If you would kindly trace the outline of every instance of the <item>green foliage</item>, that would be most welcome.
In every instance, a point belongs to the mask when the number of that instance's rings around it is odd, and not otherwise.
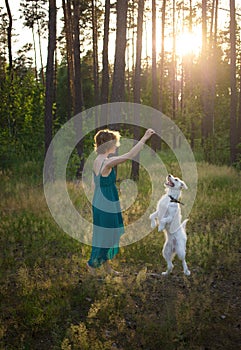
[[[236,169],[241,170],[241,144],[240,142],[237,146],[238,153],[237,156],[237,160],[235,165]]]
[[[84,323],[81,322],[79,325],[73,325],[68,329],[66,338],[63,341],[61,345],[61,350],[111,350],[112,348],[111,343],[110,341],[106,341],[102,342],[97,336],[98,335],[94,332],[88,331]]]
[[[69,101],[68,85],[67,64],[65,56],[58,68],[57,73],[57,94],[56,98],[57,110],[57,116],[56,116],[60,123],[60,125],[64,124],[68,119],[68,113],[71,106],[71,101]],[[83,58],[82,56],[81,67],[81,79],[83,94],[84,109],[90,108],[98,104],[98,101],[94,101],[94,89],[93,76],[92,51],[88,51]]]
[[[62,125],[68,120],[68,116],[69,106],[71,105],[71,101],[69,101],[68,94],[68,83],[67,68],[66,63],[64,60],[59,66],[57,72],[57,91],[56,98],[57,114],[59,121]]]
[[[220,164],[228,164],[229,162],[229,136],[227,133],[223,132],[218,133],[218,131],[216,134],[211,137],[207,138],[204,142],[203,149],[205,157],[205,160],[210,163],[222,165]]]
[[[2,128],[0,132],[0,140],[2,146],[0,152],[0,166],[5,169],[12,166],[15,161],[19,162],[24,159],[27,160],[38,159],[43,152],[44,128],[43,112],[44,104],[43,88],[36,81],[32,71],[30,70],[23,76],[21,76],[14,74],[12,79],[8,74],[1,85],[1,92],[2,100],[0,106],[0,111]]]

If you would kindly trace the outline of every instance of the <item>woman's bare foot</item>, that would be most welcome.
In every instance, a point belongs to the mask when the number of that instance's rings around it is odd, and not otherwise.
[[[106,263],[104,265],[105,271],[109,274],[118,275],[122,274],[121,273],[117,271],[112,268],[108,261],[106,261]]]
[[[96,269],[92,267],[88,264],[88,261],[86,264],[88,270],[92,275],[96,275]]]

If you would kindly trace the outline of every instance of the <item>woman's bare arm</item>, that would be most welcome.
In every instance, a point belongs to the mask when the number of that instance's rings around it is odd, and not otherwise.
[[[91,188],[94,192],[95,186],[94,177],[92,173],[91,186]]]
[[[105,161],[104,169],[105,168],[111,168],[126,161],[130,159],[132,159],[140,152],[144,145],[147,140],[155,133],[152,129],[148,129],[138,143],[128,152],[120,156],[118,156],[112,157]]]

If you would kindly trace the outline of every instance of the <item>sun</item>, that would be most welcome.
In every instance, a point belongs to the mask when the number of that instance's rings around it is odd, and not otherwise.
[[[176,37],[176,52],[177,56],[182,57],[190,55],[197,56],[200,54],[202,46],[202,37],[201,33],[197,32],[184,32],[182,33]]]
[[[181,59],[188,56],[192,56],[197,57],[199,56],[202,49],[202,33],[201,28],[196,27],[195,30],[191,31],[184,31],[177,34],[175,40],[175,51],[176,57],[178,57]],[[173,39],[172,35],[165,37],[165,51],[171,53],[173,52]]]

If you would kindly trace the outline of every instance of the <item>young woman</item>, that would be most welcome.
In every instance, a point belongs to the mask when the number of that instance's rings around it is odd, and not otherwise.
[[[148,129],[138,143],[128,152],[122,155],[109,157],[112,154],[116,154],[116,149],[119,145],[120,135],[118,131],[106,130],[101,130],[96,134],[94,138],[97,155],[93,165],[93,177],[95,188],[92,204],[93,224],[93,235],[91,256],[87,264],[89,271],[94,275],[97,268],[103,264],[107,273],[119,274],[113,270],[109,263],[119,251],[119,241],[121,236],[124,232],[124,228],[116,183],[116,175],[114,169],[115,166],[135,157],[141,150],[144,144],[154,133],[153,129]]]

